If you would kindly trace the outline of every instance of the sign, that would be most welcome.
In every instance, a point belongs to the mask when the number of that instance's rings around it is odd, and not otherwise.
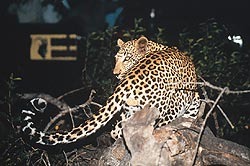
[[[77,44],[76,40],[77,36],[76,34],[31,34],[30,37],[31,37],[30,58],[31,60],[50,61],[76,61],[77,59]]]

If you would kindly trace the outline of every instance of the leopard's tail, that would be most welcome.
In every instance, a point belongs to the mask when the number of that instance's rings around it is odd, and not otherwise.
[[[52,146],[60,144],[66,144],[74,142],[82,138],[84,138],[94,133],[100,128],[105,125],[106,125],[107,122],[111,120],[115,113],[116,114],[121,108],[121,106],[117,103],[111,100],[116,100],[116,96],[112,95],[113,96],[110,96],[108,101],[105,106],[101,107],[97,114],[93,115],[93,116],[79,126],[74,128],[70,131],[62,133],[53,133],[51,134],[40,131],[37,129],[35,121],[33,120],[35,116],[37,116],[38,111],[39,112],[43,112],[47,106],[47,102],[43,99],[39,98],[32,99],[30,102],[30,108],[28,109],[22,110],[23,120],[24,124],[22,130],[26,135],[29,135],[29,139],[34,142],[41,145],[50,145]]]

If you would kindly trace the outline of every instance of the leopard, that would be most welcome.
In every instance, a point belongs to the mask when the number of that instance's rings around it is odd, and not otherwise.
[[[35,98],[30,100],[28,108],[22,110],[24,124],[22,131],[32,139],[36,144],[52,146],[56,145],[73,143],[81,139],[89,137],[105,126],[110,121],[118,115],[119,117],[115,124],[113,129],[110,133],[115,140],[122,137],[122,123],[130,119],[132,115],[147,105],[152,108],[154,107],[158,109],[160,113],[155,123],[155,128],[161,127],[170,123],[174,120],[180,117],[196,119],[200,105],[200,100],[197,85],[197,78],[195,66],[190,56],[180,50],[176,47],[170,47],[150,40],[144,36],[124,42],[121,38],[117,40],[117,45],[119,49],[115,56],[115,64],[113,72],[117,77],[119,82],[115,88],[113,94],[109,96],[105,103],[98,111],[85,121],[78,126],[67,132],[46,133],[38,130],[34,118],[38,112],[44,112],[47,106],[46,100],[39,98]]]

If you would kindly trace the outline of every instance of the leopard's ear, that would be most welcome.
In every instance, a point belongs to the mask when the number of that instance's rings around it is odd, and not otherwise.
[[[117,45],[120,47],[125,43],[119,38],[117,41]]]
[[[136,42],[136,47],[140,53],[144,54],[145,52],[146,54],[147,43],[148,45],[148,39],[145,37],[143,36],[139,38]]]

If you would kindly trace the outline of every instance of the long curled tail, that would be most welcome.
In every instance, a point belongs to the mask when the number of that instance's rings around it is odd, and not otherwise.
[[[30,140],[31,139],[37,143],[39,143],[43,144],[41,138],[43,138],[46,134],[40,131],[37,131],[37,129],[35,126],[34,117],[38,115],[37,114],[38,112],[43,113],[47,106],[47,102],[43,99],[39,98],[35,98],[31,100],[29,104],[30,106],[30,108],[26,110],[22,110],[23,122],[23,126],[22,130],[25,134],[30,136]]]
[[[47,106],[47,102],[43,99],[39,98],[35,98],[30,101],[30,108],[27,110],[22,110],[23,120],[24,125],[22,129],[23,132],[31,138],[28,138],[37,144],[52,146],[60,144],[66,144],[75,142],[80,139],[88,136],[95,132],[109,121],[117,111],[117,107],[119,111],[119,105],[109,104],[107,104],[99,110],[98,114],[93,116],[79,126],[75,128],[74,128],[70,131],[63,133],[53,133],[51,134],[40,131],[36,128],[35,121],[33,120],[36,115],[37,117],[37,113],[39,112],[43,113],[45,109]],[[114,97],[110,98],[112,100],[113,98]]]

